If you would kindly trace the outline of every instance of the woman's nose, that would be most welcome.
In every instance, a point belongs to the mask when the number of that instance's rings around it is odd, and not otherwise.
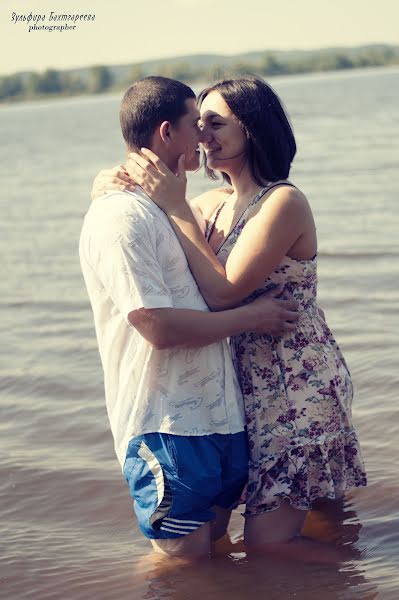
[[[210,128],[203,126],[200,131],[200,141],[201,143],[205,143],[210,141],[212,137],[212,134]]]

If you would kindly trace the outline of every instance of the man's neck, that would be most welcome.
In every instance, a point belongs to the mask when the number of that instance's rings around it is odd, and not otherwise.
[[[153,144],[148,148],[157,155],[173,173],[176,173],[178,165],[178,159],[173,156],[173,158],[166,150],[164,146]]]

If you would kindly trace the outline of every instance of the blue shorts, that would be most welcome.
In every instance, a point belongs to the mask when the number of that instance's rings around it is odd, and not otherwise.
[[[147,538],[154,539],[178,538],[192,532],[206,522],[213,520],[216,516],[211,507],[218,506],[229,509],[237,505],[247,480],[248,472],[248,450],[247,437],[245,431],[234,434],[214,434],[206,436],[183,436],[160,433],[149,433],[133,438],[129,444],[123,471],[129,486],[140,529]]]

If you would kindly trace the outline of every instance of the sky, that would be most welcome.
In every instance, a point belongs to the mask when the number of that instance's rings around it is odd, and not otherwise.
[[[353,46],[371,43],[387,43],[399,45],[399,0],[380,0],[372,2],[364,0],[220,0],[101,0],[7,0],[0,0],[0,75],[26,70],[43,70],[51,67],[59,69],[96,64],[123,64],[139,62],[147,59],[203,53],[232,54],[253,50],[294,49],[310,49],[335,46]],[[45,25],[63,25],[63,22],[48,21],[51,11],[57,15],[95,15],[95,20],[77,23],[75,30],[64,31],[28,30],[34,21],[12,23],[12,13],[28,17],[30,13],[46,16]]]

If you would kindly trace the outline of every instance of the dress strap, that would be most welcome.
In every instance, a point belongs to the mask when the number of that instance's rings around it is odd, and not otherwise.
[[[276,187],[281,186],[296,187],[295,185],[289,182],[281,181],[283,182],[273,182],[269,184],[259,192],[259,193],[250,204],[251,206],[255,204],[267,193]]]
[[[216,222],[220,213],[222,209],[226,203],[226,201],[223,201],[217,208],[213,213],[210,219],[209,219],[206,238],[208,242],[213,232],[216,225]]]
[[[222,241],[217,250],[216,255],[224,245],[243,218],[258,201],[268,192],[275,187],[283,185],[291,187],[296,187],[292,183],[286,182],[273,182],[262,189],[248,205],[244,210],[241,215],[236,222],[223,241]],[[227,202],[225,200],[214,212],[209,221],[206,238],[208,242],[214,231],[216,224],[218,218],[221,211]]]

